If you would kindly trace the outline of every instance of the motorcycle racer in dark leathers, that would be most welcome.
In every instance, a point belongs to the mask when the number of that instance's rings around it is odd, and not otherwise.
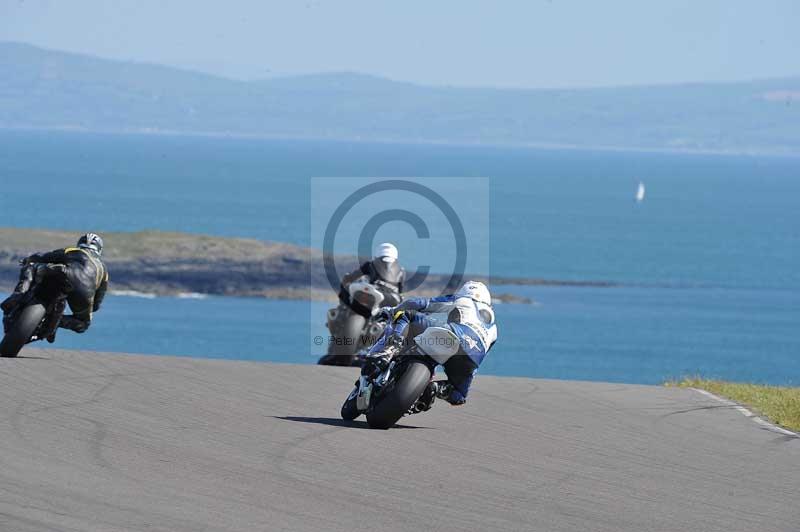
[[[23,267],[20,274],[20,279],[14,291],[0,306],[5,313],[10,312],[21,298],[29,289],[33,281],[34,269],[35,265],[45,265],[48,275],[62,276],[67,296],[66,301],[72,311],[72,315],[63,315],[64,306],[47,319],[53,320],[51,327],[52,332],[47,338],[51,343],[54,339],[56,327],[68,329],[78,333],[83,333],[90,327],[93,313],[99,310],[107,290],[109,277],[107,269],[100,257],[103,250],[103,239],[95,233],[87,233],[78,240],[77,247],[70,247],[49,252],[33,254],[22,261]]]
[[[348,306],[358,313],[364,315],[365,311],[359,307],[358,303],[351,301],[347,289],[350,283],[365,275],[369,278],[369,282],[376,285],[386,298],[387,306],[394,306],[400,302],[400,297],[403,291],[403,285],[405,278],[405,271],[399,263],[398,249],[392,243],[382,243],[377,247],[373,259],[364,263],[356,270],[344,276],[341,283],[339,295],[340,301]]]
[[[380,306],[396,306],[402,301],[403,285],[405,278],[405,271],[399,264],[397,247],[390,243],[382,243],[376,247],[373,259],[365,262],[357,269],[344,276],[341,282],[339,293],[339,307],[329,312],[329,327],[331,334],[331,341],[326,354],[318,360],[321,365],[352,365],[359,349],[366,351],[366,346],[361,345],[362,339],[374,318],[378,307],[367,307],[351,297],[351,284],[355,287],[357,282],[365,282],[373,286],[380,293],[378,297],[382,299]]]

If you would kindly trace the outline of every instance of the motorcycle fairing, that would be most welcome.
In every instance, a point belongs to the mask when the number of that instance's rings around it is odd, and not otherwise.
[[[459,350],[461,346],[458,336],[449,328],[433,326],[427,328],[420,334],[414,338],[416,344],[422,352],[434,360],[439,364],[445,364],[449,358],[455,355]]]

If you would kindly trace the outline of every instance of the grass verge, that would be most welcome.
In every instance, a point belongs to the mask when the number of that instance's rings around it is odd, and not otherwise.
[[[665,384],[671,386],[702,389],[746,406],[756,413],[768,419],[772,422],[793,431],[800,431],[800,387],[789,387],[771,386],[721,381],[698,378],[685,378],[680,381],[673,381]]]

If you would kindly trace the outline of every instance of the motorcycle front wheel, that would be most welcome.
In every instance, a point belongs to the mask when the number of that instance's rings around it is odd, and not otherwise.
[[[16,357],[22,348],[30,339],[45,316],[46,310],[44,306],[38,303],[34,303],[24,308],[20,313],[16,320],[11,325],[0,343],[0,356],[5,357]]]
[[[426,364],[418,360],[409,361],[405,371],[397,380],[394,386],[387,395],[380,398],[377,404],[371,407],[366,416],[368,424],[371,428],[387,429],[394,425],[414,404],[421,395],[430,381],[432,376],[431,370]]]
[[[358,387],[355,387],[354,389],[343,404],[341,410],[341,415],[342,419],[347,421],[351,421],[357,418],[361,413],[357,408],[356,400],[358,391]]]

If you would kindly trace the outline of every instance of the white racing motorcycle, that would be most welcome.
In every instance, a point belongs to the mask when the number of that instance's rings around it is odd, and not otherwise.
[[[383,370],[373,377],[361,376],[343,405],[341,411],[341,417],[346,420],[353,420],[364,412],[370,428],[388,429],[407,413],[412,411],[433,376],[437,365],[443,365],[453,356],[459,352],[460,345],[458,337],[447,327],[428,327],[424,332],[414,338],[413,342],[390,353]]]
[[[379,312],[382,306],[394,306],[400,303],[399,296],[391,301],[374,285],[370,283],[367,276],[363,276],[350,284],[348,288],[351,306],[342,303],[337,307],[328,310],[326,323],[330,336],[327,353],[319,359],[318,363],[323,365],[360,366],[370,348],[382,334],[387,323],[385,318],[380,316]]]

